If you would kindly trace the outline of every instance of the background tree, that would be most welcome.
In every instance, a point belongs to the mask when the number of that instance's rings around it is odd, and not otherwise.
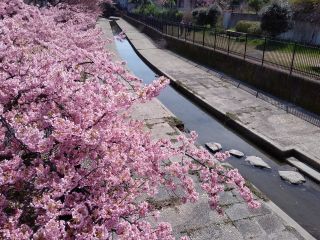
[[[262,0],[249,0],[248,3],[249,7],[253,9],[256,13],[261,9],[264,3],[264,1]]]
[[[291,0],[290,2],[292,7],[294,16],[293,16],[295,20],[312,22],[315,23],[319,23],[320,21],[320,0]]]
[[[281,33],[285,32],[290,29],[291,26],[292,12],[288,3],[289,2],[283,1],[273,1],[272,3],[263,9],[261,15],[262,15],[261,20],[261,30],[274,37]]]
[[[211,24],[209,25],[214,26],[217,24],[219,18],[222,14],[222,10],[220,6],[216,3],[211,5],[210,5],[207,10],[207,24]]]
[[[206,23],[207,9],[203,7],[198,7],[200,8],[196,8],[192,11],[192,15],[194,23],[198,25],[205,25]]]
[[[192,15],[195,23],[199,25],[206,25],[215,26],[218,20],[221,15],[222,11],[219,5],[215,3],[215,4],[210,5],[208,8],[203,7],[197,8],[192,11]]]

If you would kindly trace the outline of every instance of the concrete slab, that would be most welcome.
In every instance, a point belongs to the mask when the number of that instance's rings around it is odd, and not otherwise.
[[[160,139],[163,138],[167,138],[171,135],[178,135],[175,129],[174,129],[167,123],[158,123],[160,124],[156,124],[151,127],[151,135],[154,140]]]
[[[130,109],[132,114],[131,115],[133,119],[140,120],[157,119],[161,119],[167,117],[174,116],[161,104],[160,104],[159,100],[155,99],[152,100],[152,101],[137,105],[134,106]]]
[[[230,224],[219,225],[215,225],[190,232],[189,235],[192,240],[210,240],[214,239],[225,240],[240,240],[244,239],[242,235],[233,225],[229,223]]]
[[[212,224],[223,223],[228,220],[227,216],[223,215],[219,215],[216,211],[212,211],[209,207],[207,202],[207,198],[202,198],[196,203],[190,203],[176,206],[172,208],[166,208],[161,210],[160,217],[160,221],[167,221],[171,223],[173,228],[177,228],[180,232],[188,229],[191,227],[196,228],[200,228],[212,225]]]
[[[232,205],[225,210],[226,215],[233,221],[234,221],[251,217],[260,216],[271,213],[271,210],[264,205],[264,204],[258,209],[250,209],[247,205],[246,203],[237,203],[233,205]]]
[[[272,234],[276,232],[280,232],[286,229],[282,221],[281,220],[277,215],[273,214],[266,214],[268,215],[259,216],[255,218],[256,220],[266,233],[267,235]]]
[[[289,231],[282,231],[284,232],[270,234],[269,237],[270,240],[290,240],[288,239],[293,240],[299,240],[300,238],[293,233]]]
[[[222,193],[218,196],[220,197],[219,200],[220,204],[223,206],[231,205],[235,203],[238,203],[242,200],[239,200],[235,194],[231,191],[227,191]]]
[[[317,181],[320,182],[320,173],[316,171],[310,167],[303,163],[292,157],[290,158],[288,158],[288,162],[289,162],[294,166],[300,169],[300,171],[301,171],[308,174],[310,176]]]
[[[266,236],[266,234],[265,232],[255,219],[244,219],[233,222],[236,228],[237,228],[245,239],[259,238],[260,239]]]

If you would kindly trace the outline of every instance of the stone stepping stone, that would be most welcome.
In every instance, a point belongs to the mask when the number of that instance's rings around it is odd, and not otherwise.
[[[234,168],[231,164],[224,162],[219,164],[221,165],[221,166],[228,169],[234,169]]]
[[[294,171],[278,171],[278,172],[280,176],[283,180],[287,181],[292,184],[300,184],[305,182],[306,181],[302,174],[299,173]]]
[[[121,19],[119,17],[111,16],[110,15],[109,20],[115,21]]]
[[[208,149],[214,153],[221,150],[222,148],[221,144],[217,143],[207,143],[205,144]]]
[[[245,154],[241,152],[241,151],[233,149],[232,149],[228,151],[230,154],[238,158],[242,158],[244,155]]]
[[[271,167],[265,162],[260,158],[255,156],[249,156],[244,160],[250,163],[251,165],[262,168],[266,168],[271,169]]]

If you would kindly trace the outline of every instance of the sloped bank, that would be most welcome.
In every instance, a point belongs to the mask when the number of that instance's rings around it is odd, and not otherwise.
[[[278,68],[274,68],[267,66],[262,67],[258,64],[252,61],[244,61],[242,57],[227,54],[218,50],[213,51],[213,49],[197,44],[192,43],[163,34],[130,17],[124,15],[123,18],[155,40],[162,38],[166,39],[166,48],[175,52],[183,56],[191,59],[200,63],[216,69],[251,85],[259,89],[269,93],[277,97],[295,104],[304,108],[316,114],[320,115],[320,80],[307,79],[296,75],[289,76],[288,73]]]

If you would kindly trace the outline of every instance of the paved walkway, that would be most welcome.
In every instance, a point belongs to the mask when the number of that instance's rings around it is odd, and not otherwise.
[[[231,188],[221,196],[221,203],[225,212],[222,217],[215,212],[210,210],[207,201],[207,196],[200,190],[199,183],[196,176],[193,176],[200,193],[200,200],[195,204],[191,204],[181,205],[177,196],[171,193],[161,190],[155,199],[149,199],[150,203],[154,204],[160,211],[160,220],[172,223],[174,233],[176,237],[188,235],[193,240],[228,240],[257,239],[261,240],[266,239],[283,240],[314,239],[289,217],[270,201],[264,202],[261,198],[262,208],[254,210],[249,209],[235,190]],[[175,116],[156,99],[150,102],[136,106],[132,110],[132,117],[146,122],[146,130],[150,130],[154,139],[161,138],[175,139],[178,134],[183,134],[172,124],[172,120]],[[101,20],[99,24],[103,29],[104,33],[107,38],[112,38],[112,35],[109,23],[105,20]],[[116,52],[114,43],[108,46],[111,51]],[[116,54],[114,60],[120,59]]]
[[[154,66],[162,72],[171,77],[175,82],[191,92],[204,102],[217,110],[233,119],[239,124],[283,152],[289,151],[293,149],[310,159],[320,168],[320,128],[313,125],[272,105],[237,87],[220,78],[220,74],[181,57],[168,50],[162,48],[160,44],[154,42],[144,34],[122,19],[117,22],[140,54]],[[320,175],[316,174],[319,179]]]

